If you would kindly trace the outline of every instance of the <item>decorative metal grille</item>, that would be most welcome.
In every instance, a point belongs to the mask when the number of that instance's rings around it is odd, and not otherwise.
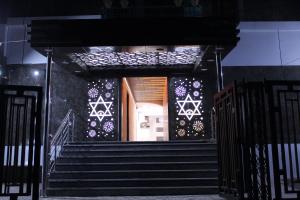
[[[117,79],[98,79],[100,80],[90,82],[88,85],[88,115],[89,113],[88,122],[88,127],[85,135],[87,139],[92,140],[118,140],[119,114],[119,87],[120,81]]]
[[[13,199],[17,199],[18,196],[28,196],[32,195],[31,199],[35,200],[39,200],[39,184],[40,162],[41,132],[42,96],[42,87],[20,86],[8,86],[0,85],[0,196],[9,196]]]
[[[73,53],[68,56],[72,59],[72,61],[83,67],[87,66],[91,67],[112,66],[118,66],[122,65],[127,66],[146,66],[161,65],[165,66],[170,65],[175,65],[194,64],[199,56],[200,52],[200,48],[183,48],[176,50],[172,52],[168,51],[169,52],[136,52],[132,53],[126,52],[112,52],[106,49],[103,51],[84,53]]]
[[[203,99],[203,81],[196,78],[180,77],[174,77],[170,79],[169,89],[170,93],[169,95],[170,99],[169,103],[170,115],[170,119],[173,123],[171,126],[173,130],[170,132],[172,133],[171,138],[175,140],[204,138],[205,134],[204,120]]]

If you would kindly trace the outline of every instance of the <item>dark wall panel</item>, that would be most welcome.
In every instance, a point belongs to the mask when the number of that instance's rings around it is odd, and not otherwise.
[[[88,96],[88,109],[87,129],[85,134],[86,140],[97,141],[114,141],[119,140],[120,131],[119,127],[119,116],[121,113],[119,112],[120,102],[119,103],[120,95],[120,80],[116,78],[106,79],[103,78],[88,82],[88,89],[86,92]]]
[[[223,68],[224,72],[224,83],[225,85],[229,84],[235,80],[242,81],[242,80],[251,81],[263,81],[264,79],[271,80],[300,80],[300,66],[282,66],[284,67],[276,66],[263,66],[265,67],[257,66],[240,66],[236,67],[225,67]]]
[[[205,84],[206,82],[199,77],[171,77],[169,80],[169,120],[170,140],[195,140],[206,139],[210,138],[209,110],[209,107],[206,101],[210,101],[210,97],[206,93]]]
[[[51,117],[50,121],[51,125],[50,132],[54,135],[67,113],[71,108],[75,113],[75,127],[74,140],[83,140],[84,138],[83,136],[86,128],[87,116],[86,111],[86,107],[87,101],[86,94],[88,83],[88,81],[81,77],[76,76],[75,74],[69,71],[64,67],[54,64],[52,69],[51,96]]]

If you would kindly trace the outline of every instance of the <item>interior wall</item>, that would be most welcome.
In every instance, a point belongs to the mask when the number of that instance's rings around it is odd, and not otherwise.
[[[129,122],[132,122],[130,123],[129,124],[129,140],[132,141],[136,141],[137,139],[137,124],[136,122],[137,118],[137,114],[136,103],[132,95],[129,95],[129,111],[128,109],[129,115]]]
[[[163,99],[163,126],[165,134],[164,135],[164,140],[167,141],[169,140],[169,125],[168,121],[169,123],[168,107],[168,87],[167,80],[166,78],[165,83]]]
[[[129,141],[136,141],[136,103],[131,91],[131,89],[128,84],[126,78],[124,78],[122,82],[122,117],[121,140],[123,142],[127,141],[127,138],[129,138]],[[129,104],[127,109],[127,103]],[[129,97],[127,100],[127,96]],[[129,127],[126,126],[130,125],[129,126]]]
[[[163,107],[162,103],[158,104],[152,103],[148,103],[138,102],[137,105],[137,122],[136,120],[137,126],[137,141],[161,141],[168,137],[166,133],[163,130]]]
[[[123,78],[122,85],[122,106],[121,113],[122,117],[121,124],[122,122],[121,129],[121,140],[122,142],[126,142],[127,141],[127,137],[128,131],[127,133],[128,128],[127,127],[128,121],[127,117],[128,113],[127,106],[127,99],[128,91],[125,80]]]

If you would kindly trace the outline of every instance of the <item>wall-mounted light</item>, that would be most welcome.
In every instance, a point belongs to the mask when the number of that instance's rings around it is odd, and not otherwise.
[[[35,76],[39,76],[40,72],[39,74],[39,71],[35,70],[34,72],[33,70],[33,75]]]

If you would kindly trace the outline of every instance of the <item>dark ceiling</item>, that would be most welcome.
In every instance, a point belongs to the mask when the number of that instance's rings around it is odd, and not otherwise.
[[[7,17],[41,16],[58,16],[81,15],[94,15],[103,14],[103,11],[106,10],[102,0],[87,0],[89,1],[72,0],[2,0],[0,8],[0,23],[5,21]],[[279,21],[296,20],[300,20],[300,0],[223,0],[200,0],[198,5],[204,6],[211,2],[217,2],[223,6],[227,12],[233,10],[232,3],[238,1],[239,13],[240,19],[244,21],[262,21],[275,20]],[[176,7],[173,0],[150,0],[129,0],[128,8],[163,7],[171,7],[176,9]],[[120,9],[121,7],[120,0],[112,0],[112,7],[109,12],[113,13],[116,12],[120,14]],[[191,0],[183,0],[182,7],[191,7]],[[173,13],[169,10],[170,12],[165,14],[171,15]]]

